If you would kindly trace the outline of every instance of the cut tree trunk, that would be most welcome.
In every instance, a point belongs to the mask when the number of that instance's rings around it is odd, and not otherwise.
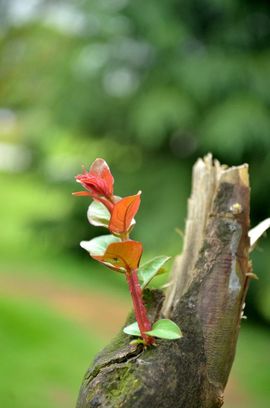
[[[163,317],[172,319],[181,327],[183,334],[182,339],[171,341],[157,339],[157,346],[144,349],[141,345],[129,346],[130,337],[121,332],[97,357],[85,375],[78,398],[77,408],[101,407],[106,408],[172,408],[214,408],[221,407],[223,403],[223,394],[234,358],[241,318],[250,275],[249,248],[249,206],[250,194],[248,168],[246,164],[235,167],[222,166],[209,155],[195,163],[193,170],[192,194],[189,200],[183,251],[175,260],[169,287],[164,295],[161,291],[145,291],[145,301],[150,319],[154,321]],[[127,323],[134,321],[134,316],[130,316]]]

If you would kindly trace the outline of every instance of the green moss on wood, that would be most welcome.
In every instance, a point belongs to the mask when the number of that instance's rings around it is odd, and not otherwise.
[[[118,366],[116,364],[110,367],[104,367],[92,382],[92,387],[88,389],[88,393],[86,397],[87,407],[102,407],[107,408],[118,407],[122,407],[125,403],[127,396],[134,395],[141,385],[139,379],[135,377],[131,363],[126,363]],[[105,373],[106,377],[106,382],[101,381]]]

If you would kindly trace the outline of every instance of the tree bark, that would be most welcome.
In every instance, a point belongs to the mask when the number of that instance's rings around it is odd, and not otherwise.
[[[150,320],[166,317],[175,321],[182,328],[183,338],[174,341],[158,340],[157,346],[144,349],[141,345],[129,346],[130,338],[121,332],[97,357],[85,375],[78,398],[77,408],[101,407],[106,408],[152,408],[217,408],[223,406],[223,395],[234,357],[244,302],[247,290],[251,265],[248,258],[249,250],[249,202],[250,194],[248,168],[246,164],[235,167],[222,166],[209,155],[195,163],[193,170],[192,194],[188,204],[188,214],[182,254],[175,259],[168,291],[164,294],[160,291],[145,291],[145,299]],[[126,324],[135,320],[132,315]]]

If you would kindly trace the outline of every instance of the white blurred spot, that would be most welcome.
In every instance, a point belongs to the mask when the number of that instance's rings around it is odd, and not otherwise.
[[[41,2],[40,0],[25,0],[27,1],[19,0],[9,0],[8,5],[9,17],[12,23],[16,25],[17,24],[19,25],[27,22],[32,20],[33,18],[37,16],[38,12],[38,10],[37,9]]]
[[[74,64],[74,68],[75,74],[79,76],[84,75],[88,76],[94,74],[100,70],[104,66],[108,59],[109,53],[108,47],[106,44],[102,44],[96,43],[83,48]]]
[[[15,145],[4,143],[0,143],[0,170],[4,171],[13,172],[20,172],[26,169],[30,166],[32,157],[30,150],[22,146]]]
[[[139,84],[139,79],[135,72],[127,68],[119,68],[110,71],[104,76],[103,81],[103,85],[107,93],[112,96],[120,97],[124,97],[129,95],[133,93],[137,88]]]
[[[79,10],[74,7],[70,5],[64,4],[63,5],[57,4],[51,4],[46,10],[43,14],[45,16],[41,19],[48,25],[54,26],[64,32],[70,33],[70,32],[75,34],[83,31],[87,23],[86,18]]]

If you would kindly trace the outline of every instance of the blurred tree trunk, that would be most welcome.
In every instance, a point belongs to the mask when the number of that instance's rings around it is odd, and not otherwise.
[[[248,166],[228,167],[222,166],[209,155],[203,159],[199,159],[194,166],[192,194],[189,200],[183,251],[175,260],[169,287],[165,295],[159,291],[145,291],[145,299],[151,319],[166,317],[170,318],[180,325],[184,335],[181,339],[174,341],[157,340],[157,346],[143,350],[141,346],[130,346],[128,336],[121,333],[97,357],[93,365],[86,374],[82,384],[76,408],[104,407],[145,408],[152,407],[159,408],[210,408],[221,407],[223,403],[223,394],[234,358],[243,307],[248,285],[248,273],[250,269],[248,232],[249,226],[249,200],[250,196]],[[129,322],[135,318],[131,317]]]

